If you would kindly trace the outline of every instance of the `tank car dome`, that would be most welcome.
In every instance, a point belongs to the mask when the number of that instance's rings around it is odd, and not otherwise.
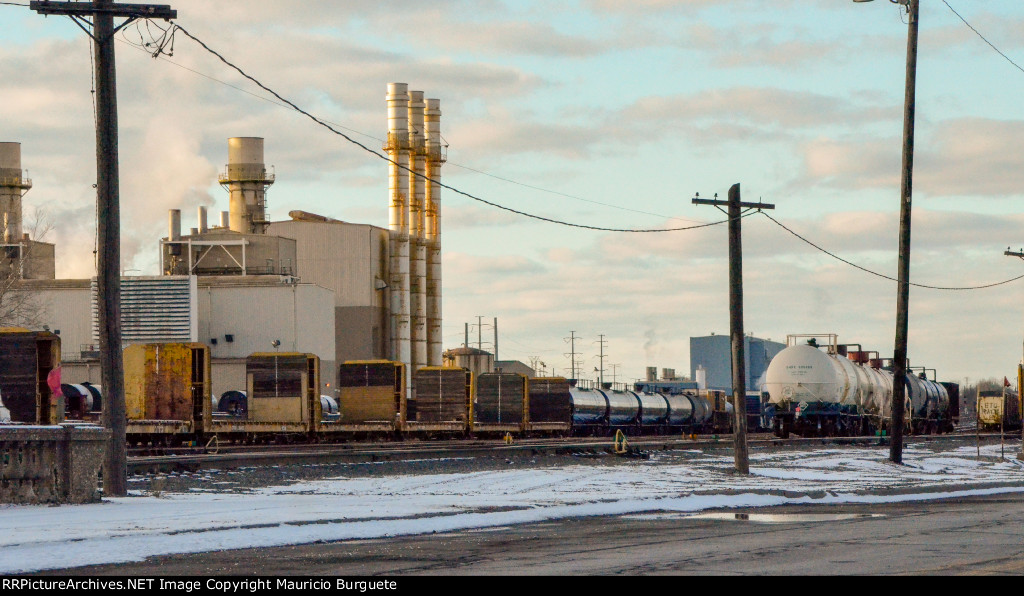
[[[835,366],[829,356],[818,348],[808,345],[798,345],[785,348],[772,359],[765,374],[765,389],[769,394],[771,403],[780,404],[807,402],[837,402],[840,383]]]

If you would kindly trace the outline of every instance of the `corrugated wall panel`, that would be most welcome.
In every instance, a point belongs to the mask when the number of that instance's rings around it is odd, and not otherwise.
[[[195,277],[183,276],[163,276],[159,277],[125,277],[121,279],[121,318],[123,343],[191,342],[198,341],[197,306],[197,287]],[[91,284],[92,299],[93,341],[98,344],[98,315],[96,295],[97,288],[95,277]]]

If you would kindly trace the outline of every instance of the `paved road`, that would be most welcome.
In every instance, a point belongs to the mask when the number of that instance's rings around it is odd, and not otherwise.
[[[665,514],[573,519],[504,528],[415,537],[383,539],[159,557],[141,563],[85,567],[55,572],[60,574],[231,575],[352,575],[469,574],[474,575],[519,574],[541,575],[650,574],[1024,574],[1024,495],[1007,495],[962,500],[864,506],[797,506],[727,511],[721,519]],[[753,521],[766,514],[776,516],[780,523]],[[736,512],[749,513],[751,520],[736,519]],[[827,516],[825,521],[809,521],[807,516]]]

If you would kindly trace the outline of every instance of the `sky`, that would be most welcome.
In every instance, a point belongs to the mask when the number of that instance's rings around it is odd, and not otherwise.
[[[374,463],[352,464],[338,474],[321,473],[321,478],[263,487],[245,487],[241,481],[250,470],[205,470],[185,475],[201,485],[186,492],[154,492],[148,479],[137,477],[129,497],[107,498],[101,503],[60,507],[0,505],[0,573],[6,574],[98,564],[137,561],[159,555],[422,534],[503,529],[510,525],[588,516],[685,516],[711,508],[763,507],[787,504],[874,504],[1021,493],[1022,463],[1013,458],[1019,447],[1013,441],[1002,458],[999,445],[986,445],[978,458],[975,446],[936,448],[907,445],[903,466],[890,463],[887,447],[751,453],[751,475],[734,474],[731,455],[706,454],[698,450],[654,453],[651,459],[452,473],[408,474],[375,474]],[[752,514],[748,518],[765,523],[793,521],[785,515]]]
[[[739,182],[743,200],[775,204],[770,216],[812,242],[858,266],[895,278],[907,27],[899,6],[889,3],[728,0],[382,2],[366,3],[178,0],[178,24],[279,94],[376,150],[386,134],[386,83],[403,82],[442,102],[442,134],[449,146],[443,182],[487,201],[543,217],[603,228],[664,229],[725,220],[715,207],[691,205],[692,197],[724,197]],[[461,346],[465,323],[484,322],[482,348],[492,349],[492,318],[498,318],[500,359],[544,362],[549,373],[568,374],[571,333],[584,371],[599,368],[600,336],[605,337],[605,381],[642,378],[646,365],[689,372],[689,337],[729,333],[727,229],[724,225],[674,232],[628,233],[589,230],[537,221],[444,190],[442,197],[444,347]],[[229,136],[264,137],[266,158],[278,178],[268,194],[269,217],[281,221],[293,209],[387,227],[387,164],[269,97],[180,32],[174,38],[173,55],[154,59],[137,46],[161,37],[160,30],[142,23],[122,29],[117,46],[123,263],[126,275],[155,274],[169,208],[183,209],[183,228],[195,227],[196,207],[227,210],[227,194],[215,183],[226,162]],[[1019,102],[1024,86],[1024,4],[1014,0],[922,0],[917,86],[911,282],[944,288],[989,285],[1024,275],[1024,263],[1002,252],[1021,248],[1024,121]],[[22,161],[35,185],[24,199],[29,221],[38,208],[57,247],[57,277],[93,276],[95,151],[89,39],[68,17],[42,17],[21,6],[0,5],[0,140],[22,143]],[[758,213],[743,220],[745,331],[781,342],[790,334],[826,333],[889,357],[894,344],[896,284],[825,255]],[[1014,377],[1024,340],[1023,280],[981,290],[910,289],[909,365],[936,369],[939,380]],[[950,6],[1013,62],[1008,61],[963,23]]]

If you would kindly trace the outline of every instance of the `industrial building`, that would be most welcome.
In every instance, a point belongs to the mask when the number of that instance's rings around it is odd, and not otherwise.
[[[55,248],[53,244],[32,239],[30,232],[25,229],[22,206],[23,198],[32,186],[32,181],[27,177],[22,169],[21,156],[21,144],[16,142],[0,142],[0,233],[0,278],[8,278],[42,280],[55,278]]]
[[[321,359],[321,390],[331,392],[339,363],[346,360],[389,359],[404,362],[410,370],[442,364],[441,329],[440,174],[445,158],[440,131],[440,103],[400,82],[387,85],[389,184],[390,221],[387,228],[292,210],[287,220],[271,221],[268,217],[267,188],[279,181],[264,165],[264,138],[239,136],[228,140],[228,162],[218,181],[229,193],[229,206],[212,226],[205,206],[197,210],[195,227],[183,235],[181,210],[170,210],[167,237],[158,240],[160,271],[157,277],[122,277],[122,324],[125,344],[162,341],[192,341],[210,345],[215,393],[244,386],[244,360],[250,353],[277,351],[313,352]],[[0,221],[3,225],[2,266],[18,280],[15,290],[32,299],[41,322],[61,335],[65,379],[99,383],[94,280],[56,280],[52,244],[33,241],[21,230],[21,198],[32,183],[22,176],[20,143],[0,143]]]
[[[732,391],[732,368],[731,337],[727,335],[713,335],[690,338],[690,364],[691,380],[703,376],[706,389],[725,390],[730,396]],[[756,391],[760,389],[758,385],[772,358],[787,346],[783,343],[774,342],[769,339],[761,339],[749,335],[744,337],[745,383],[748,391]],[[704,371],[698,375],[698,370]]]

